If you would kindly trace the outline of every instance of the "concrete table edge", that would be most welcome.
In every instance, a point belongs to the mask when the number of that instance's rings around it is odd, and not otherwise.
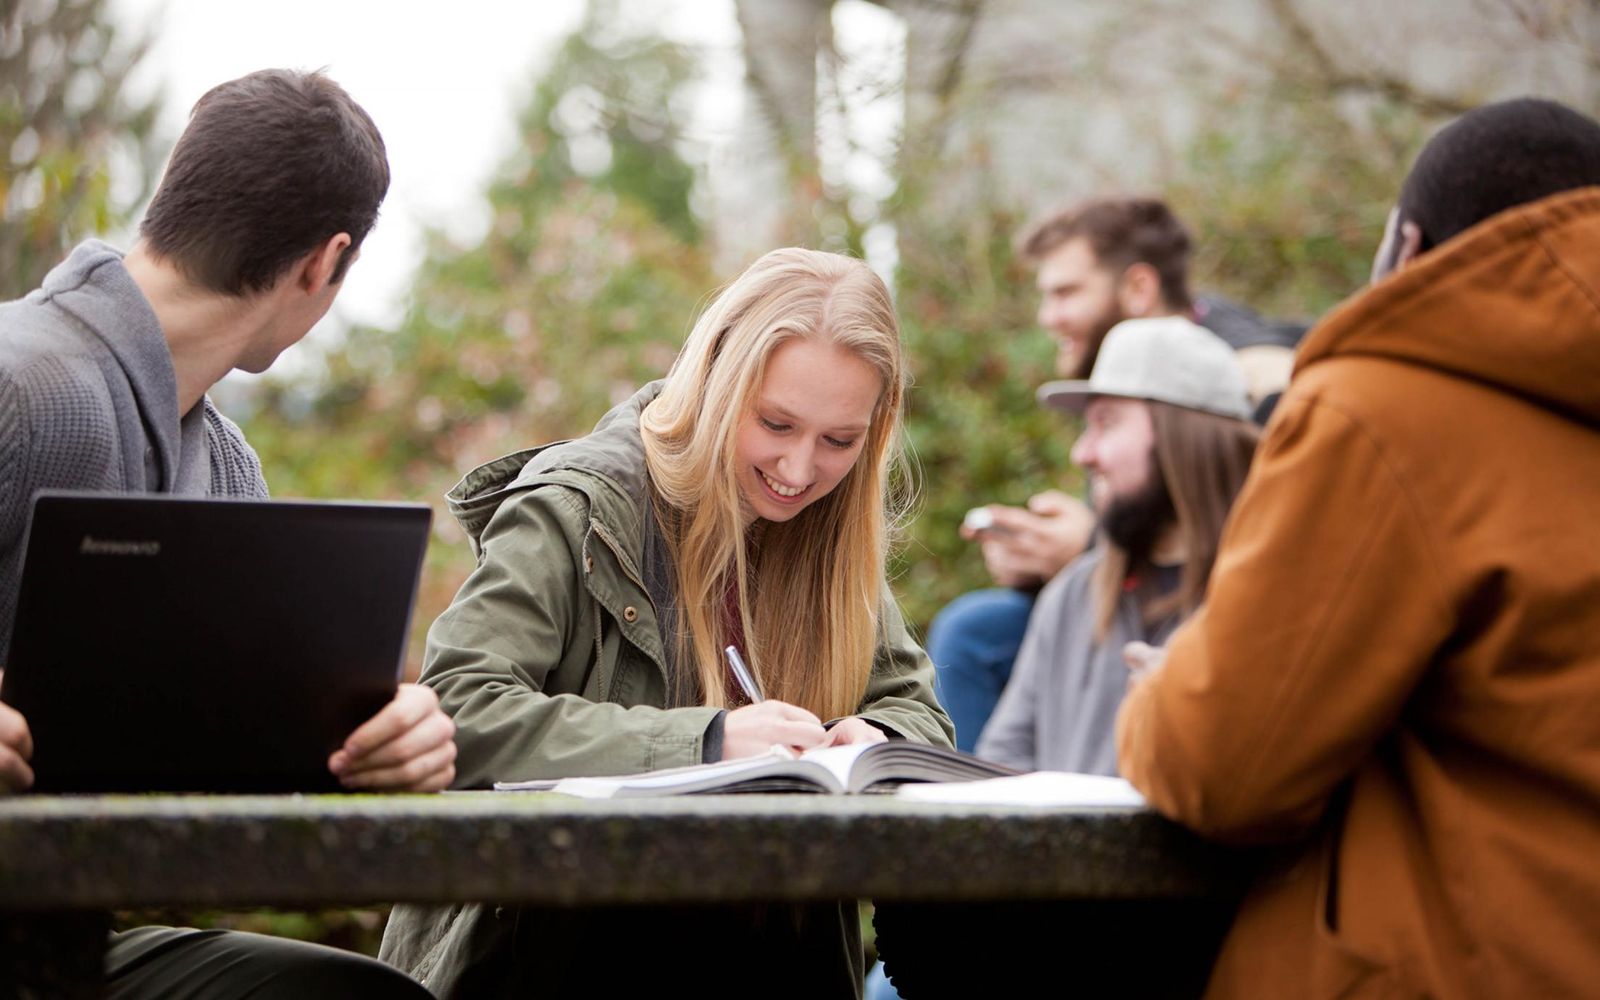
[[[1119,807],[1063,809],[938,805],[878,796],[744,795],[588,801],[546,794],[454,792],[437,795],[196,796],[23,796],[0,801],[0,910],[29,911],[240,905],[297,908],[387,902],[441,903],[471,901],[559,905],[869,898],[907,900],[1196,898],[1234,893],[1243,880],[1245,856],[1205,842],[1148,810]]]

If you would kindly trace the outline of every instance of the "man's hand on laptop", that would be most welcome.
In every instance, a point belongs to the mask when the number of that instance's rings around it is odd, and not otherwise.
[[[401,684],[395,698],[370,720],[358,728],[329,759],[329,768],[346,788],[373,790],[428,792],[446,789],[455,777],[455,723],[440,709],[436,693],[420,684]]]
[[[0,703],[0,793],[10,793],[25,790],[32,785],[34,778],[33,772],[28,762],[31,758],[33,750],[31,733],[23,716],[10,706]]]

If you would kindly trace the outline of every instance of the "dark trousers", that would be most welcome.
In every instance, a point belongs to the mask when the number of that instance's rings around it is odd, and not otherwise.
[[[874,917],[878,951],[890,981],[905,1000],[924,1000],[931,997],[969,997],[1044,994],[1061,997],[1192,998],[1200,996],[1237,904],[1235,900],[1092,900],[973,903],[877,904]]]
[[[469,941],[460,941],[461,952],[445,960],[463,967],[448,994],[453,1000],[508,1000],[525,997],[647,997],[684,995],[703,1000],[756,997],[778,1000],[859,1000],[864,972],[858,906],[854,900],[835,903],[539,907],[487,906]]]
[[[424,988],[398,970],[369,957],[319,945],[243,932],[162,927],[142,927],[111,936],[106,955],[106,996],[110,998],[162,998],[166,1000],[314,1000],[321,998],[400,998],[426,1000],[431,996]]]

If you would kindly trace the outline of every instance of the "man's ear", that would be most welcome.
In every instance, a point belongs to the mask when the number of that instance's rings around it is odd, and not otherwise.
[[[1141,262],[1130,265],[1124,272],[1118,281],[1116,296],[1122,315],[1131,318],[1143,318],[1155,313],[1161,301],[1161,284],[1158,272],[1148,263]]]
[[[1415,222],[1405,220],[1400,223],[1398,238],[1399,244],[1395,265],[1396,270],[1405,266],[1421,253],[1422,235],[1420,228]]]
[[[299,270],[299,285],[308,294],[318,294],[338,277],[342,277],[340,263],[353,240],[348,233],[341,232],[332,236],[306,255]]]
[[[1422,234],[1419,226],[1413,221],[1404,219],[1399,206],[1392,207],[1386,218],[1383,237],[1374,256],[1371,279],[1374,283],[1405,266],[1422,252]]]

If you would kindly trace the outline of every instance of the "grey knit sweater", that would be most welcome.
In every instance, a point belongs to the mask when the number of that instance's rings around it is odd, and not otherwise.
[[[258,459],[236,426],[220,414],[207,398],[185,415],[178,414],[176,380],[170,353],[156,316],[123,265],[120,251],[92,239],[79,245],[65,261],[50,272],[41,287],[20,300],[0,304],[0,657],[9,647],[20,582],[23,540],[35,492],[43,488],[264,498],[268,495]]]
[[[1098,545],[1069,565],[1045,586],[1036,602],[1010,678],[975,748],[979,757],[1024,770],[1058,770],[1105,775],[1118,775],[1113,722],[1127,689],[1129,671],[1122,660],[1122,647],[1132,640],[1163,646],[1180,623],[1176,613],[1151,623],[1144,622],[1140,599],[1131,593],[1122,593],[1105,642],[1095,640],[1094,575],[1106,550]],[[1178,589],[1182,569],[1167,566],[1151,571],[1155,593],[1162,596]]]

